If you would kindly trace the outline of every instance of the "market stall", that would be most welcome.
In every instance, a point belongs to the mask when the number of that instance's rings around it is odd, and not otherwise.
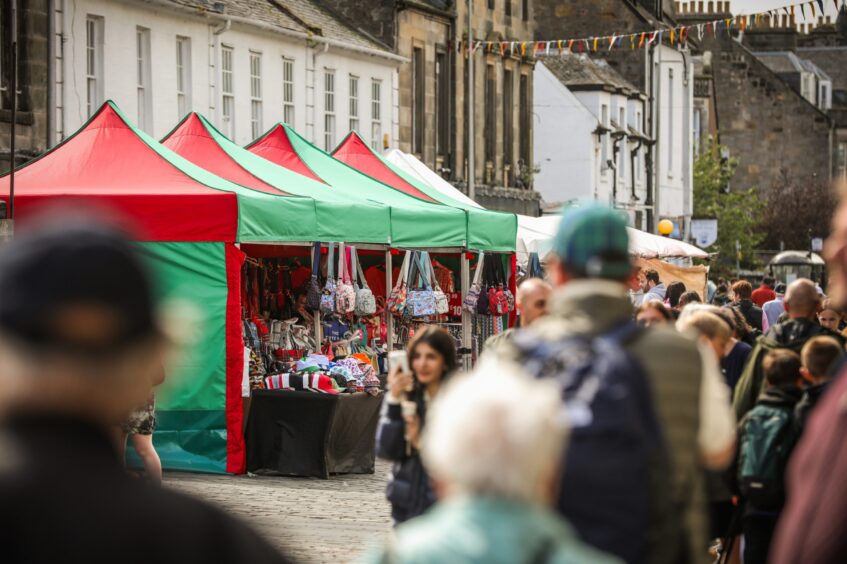
[[[167,378],[158,398],[159,429],[154,439],[165,468],[219,472],[241,472],[244,468],[241,389],[243,370],[240,276],[243,256],[235,242],[308,241],[316,228],[315,204],[311,198],[276,196],[253,191],[227,181],[187,161],[134,127],[112,102],[105,103],[80,130],[43,155],[19,168],[16,174],[16,222],[20,228],[45,205],[60,204],[95,206],[126,217],[150,265],[161,303],[181,302],[192,313],[184,329],[187,349],[166,367]],[[0,177],[0,198],[9,201],[9,177]]]

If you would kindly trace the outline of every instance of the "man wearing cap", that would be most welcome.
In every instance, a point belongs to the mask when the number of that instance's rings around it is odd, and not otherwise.
[[[663,470],[659,464],[644,488],[649,491],[651,520],[644,534],[643,562],[707,562],[707,514],[702,465],[716,469],[724,467],[730,462],[734,447],[734,420],[730,411],[728,393],[715,363],[690,339],[671,330],[636,330],[621,342],[624,350],[638,365],[632,369],[644,374],[652,391],[654,407],[668,451],[672,470]],[[550,270],[554,287],[548,316],[518,337],[550,344],[549,350],[556,351],[556,343],[573,336],[596,338],[628,327],[633,316],[626,283],[634,271],[629,257],[626,224],[620,215],[606,207],[591,204],[566,210],[554,241],[554,252],[558,260]],[[528,360],[517,346],[500,353],[522,365]],[[594,546],[621,556],[620,546],[610,546]],[[615,537],[616,530],[600,531],[597,536]],[[572,520],[579,531],[581,524]]]
[[[769,328],[777,323],[779,318],[785,312],[784,303],[784,296],[787,286],[783,283],[777,283],[774,288],[775,298],[765,303],[762,307],[763,314],[762,321],[763,332],[766,332]]]
[[[157,324],[150,284],[135,249],[116,228],[100,224],[94,217],[65,213],[36,220],[0,253],[0,501],[0,560],[11,563],[102,562],[144,563],[286,562],[274,549],[245,526],[213,507],[129,476],[117,454],[114,429],[149,398],[151,384],[161,371],[165,339]]]

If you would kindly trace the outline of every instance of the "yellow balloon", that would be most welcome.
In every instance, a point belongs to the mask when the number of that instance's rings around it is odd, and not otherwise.
[[[667,236],[671,234],[674,229],[674,225],[672,221],[667,219],[662,219],[658,224],[658,232],[662,235]]]

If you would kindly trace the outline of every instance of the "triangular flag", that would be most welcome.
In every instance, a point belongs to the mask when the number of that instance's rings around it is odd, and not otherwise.
[[[671,45],[674,45],[675,41],[675,30],[671,29],[670,32],[670,41]]]
[[[546,47],[545,54],[548,55],[550,54],[550,49],[551,43],[552,42],[548,41]]]
[[[573,46],[574,40],[572,40],[572,39],[568,41],[568,50],[571,51]]]
[[[515,46],[515,42],[510,42],[510,56],[513,56],[514,54]]]
[[[614,35],[609,38],[609,43],[608,50],[611,50],[614,45],[616,38]]]
[[[500,45],[500,53],[501,57],[504,57],[505,55],[506,47],[506,43],[505,42],[501,42]]]
[[[521,56],[525,56],[526,52],[526,42],[521,42]]]
[[[560,55],[562,54],[563,50],[562,40],[558,40],[557,43],[558,51]]]
[[[640,38],[638,46],[640,48],[642,48],[645,40],[646,34],[645,32],[642,32],[640,36]]]
[[[595,52],[597,51],[598,43],[598,38],[595,37],[593,43],[593,51]]]
[[[805,4],[800,4],[801,14],[804,21],[806,19],[805,8]]]
[[[812,17],[815,18],[817,17],[814,1],[811,1],[808,3],[811,9],[812,13]]]
[[[823,0],[817,0],[818,4],[819,7],[822,14],[824,13],[824,7]]]
[[[697,27],[698,31],[698,39],[702,40],[703,36],[703,24],[699,24]]]
[[[741,28],[742,32],[744,32],[746,28],[746,17],[742,17],[741,20]]]
[[[629,39],[630,37],[631,49],[632,50],[636,49],[635,48],[635,36],[634,34],[630,34]]]

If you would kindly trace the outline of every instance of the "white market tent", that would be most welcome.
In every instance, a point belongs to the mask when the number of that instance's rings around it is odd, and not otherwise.
[[[543,260],[551,249],[553,239],[557,230],[560,219],[559,215],[536,217],[517,215],[518,221],[517,242],[518,262],[525,266],[529,253],[534,252]],[[681,241],[652,234],[629,227],[629,236],[630,254],[635,257],[647,259],[686,258],[709,258],[709,254],[697,247]],[[477,207],[481,207],[414,156],[392,148],[384,156],[395,165],[441,192],[453,198]]]

